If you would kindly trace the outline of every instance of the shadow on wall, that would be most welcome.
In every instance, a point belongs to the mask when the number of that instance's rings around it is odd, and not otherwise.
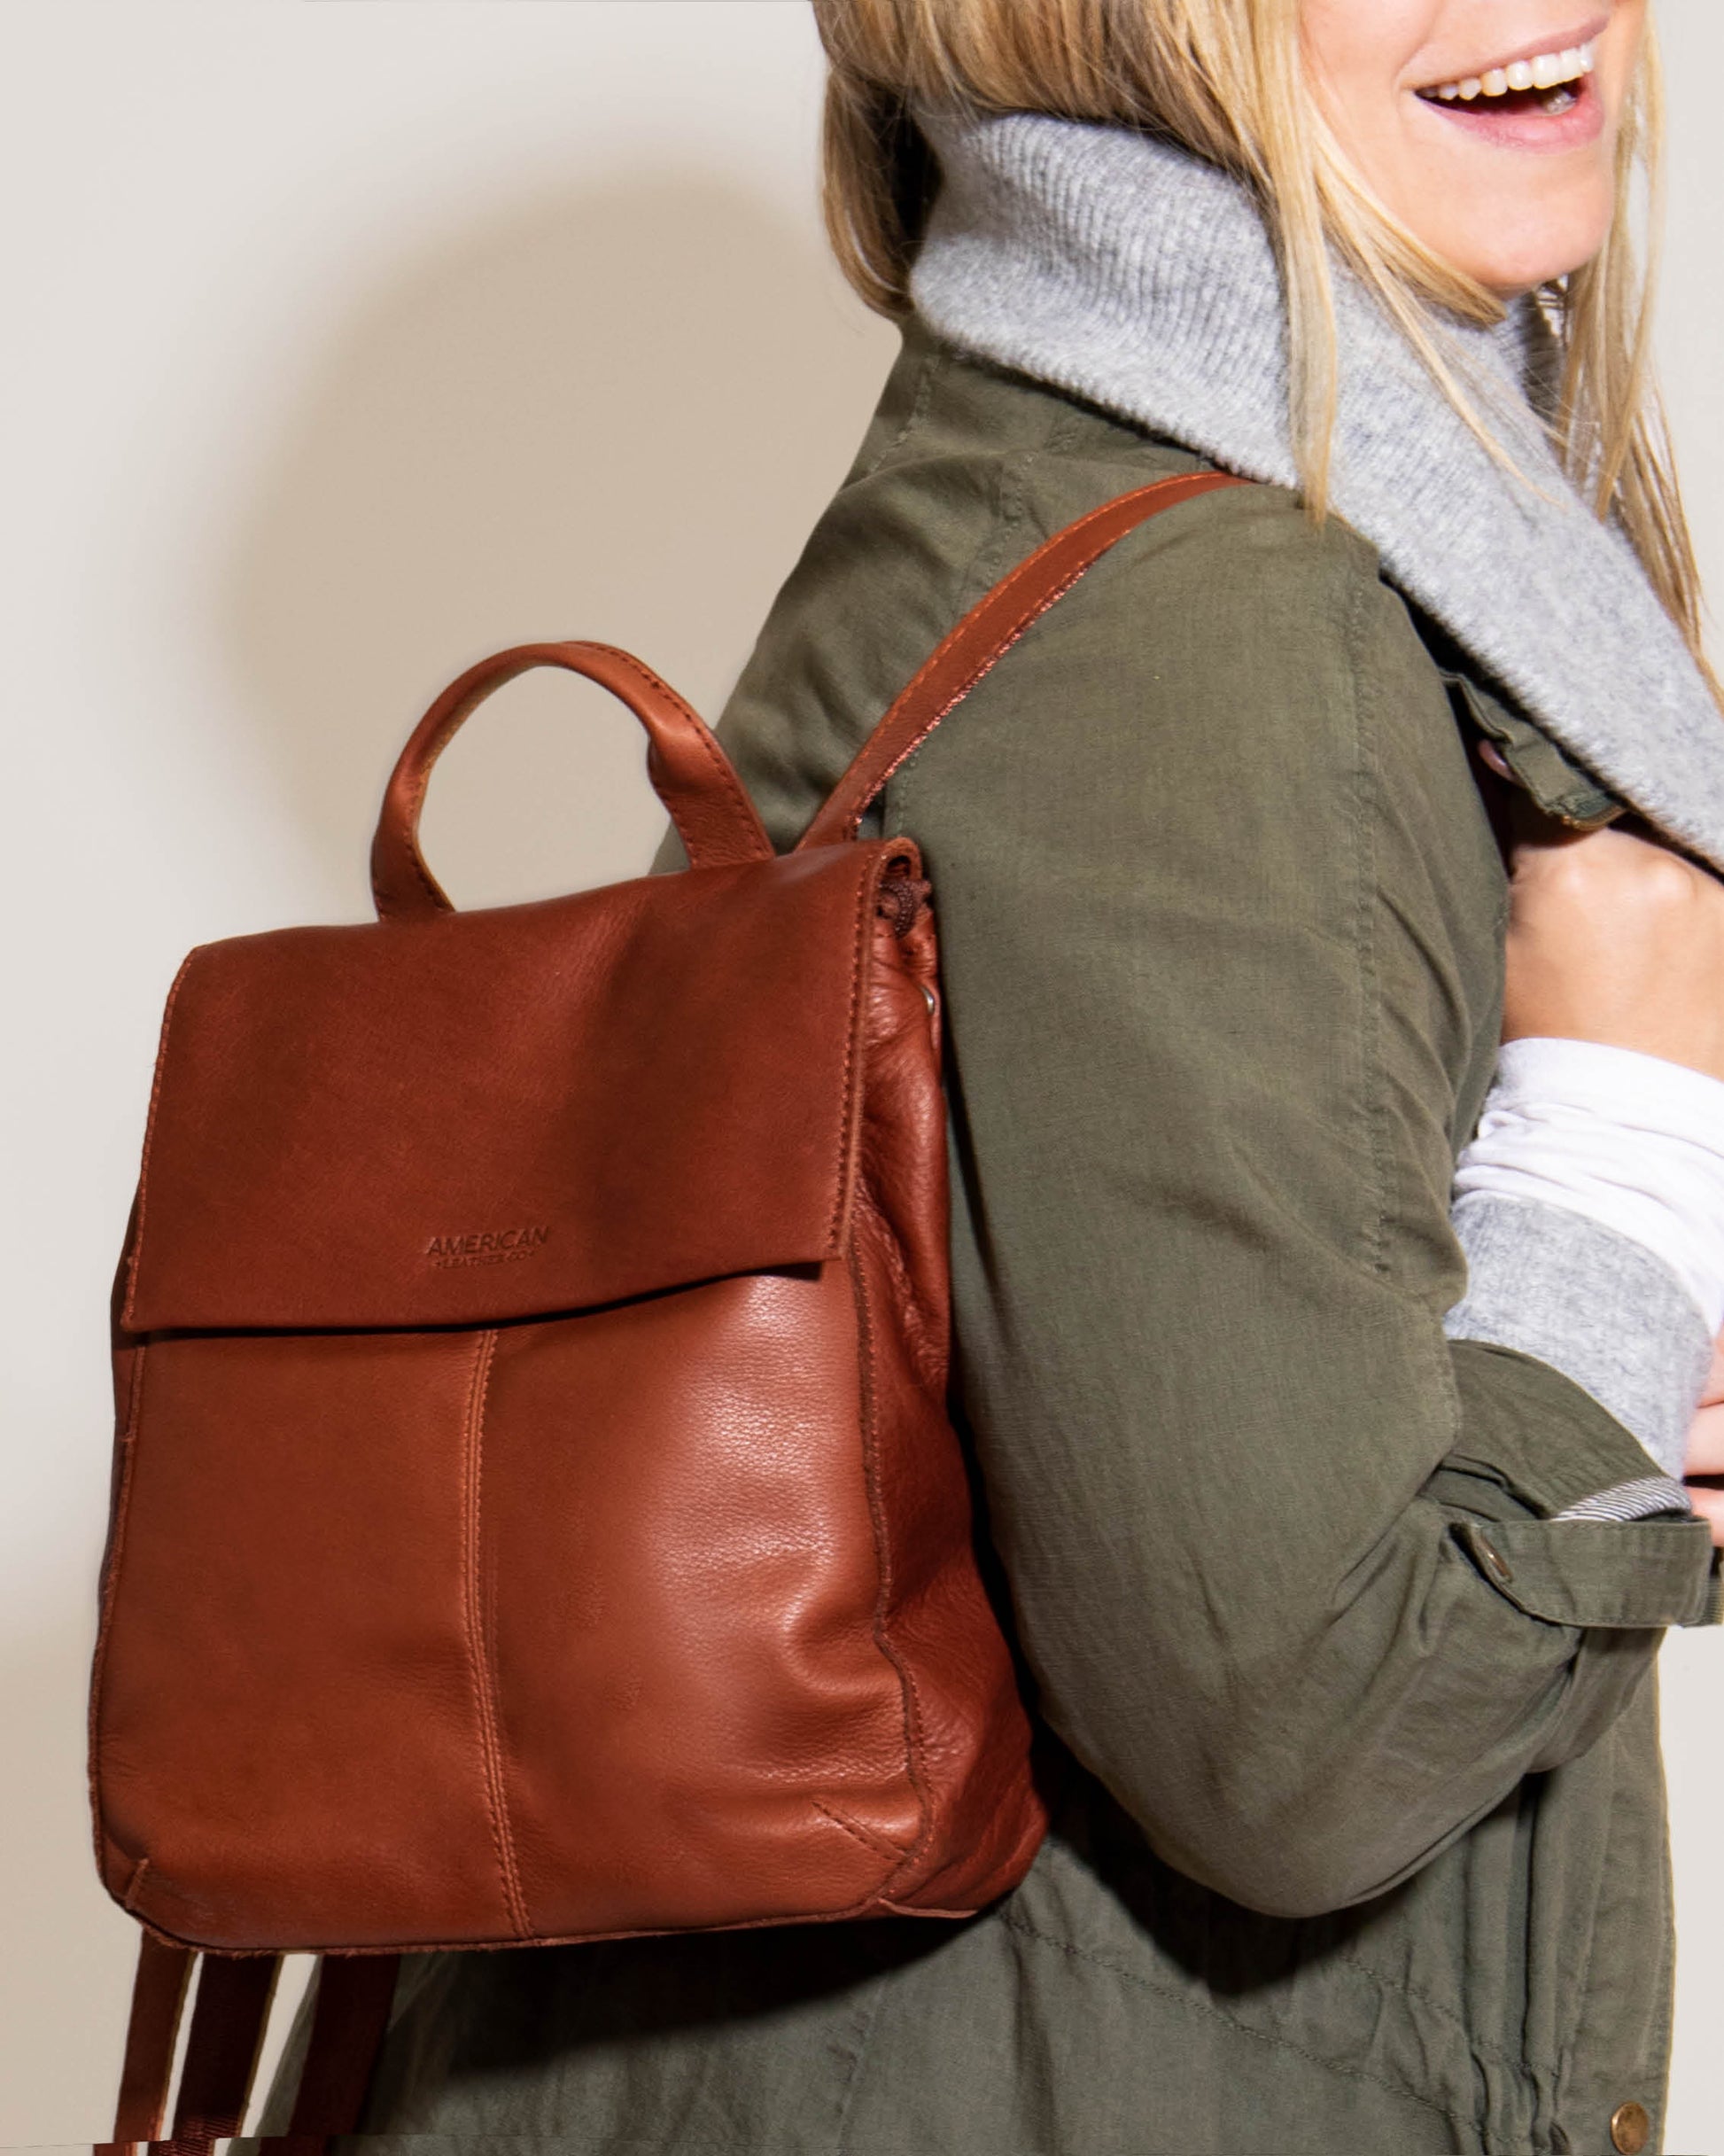
[[[864,314],[813,237],[725,179],[659,173],[639,185],[572,191],[470,225],[378,287],[311,368],[234,537],[218,626],[242,711],[253,714],[277,782],[340,912],[366,910],[362,868],[383,778],[409,727],[443,682],[486,650],[520,641],[586,634],[635,649],[711,717],[742,661],[772,596],[847,464],[897,344],[892,330]],[[426,852],[460,903],[501,903],[642,871],[664,822],[641,773],[640,733],[619,706],[564,676],[521,682],[471,724],[440,766],[425,818]]]

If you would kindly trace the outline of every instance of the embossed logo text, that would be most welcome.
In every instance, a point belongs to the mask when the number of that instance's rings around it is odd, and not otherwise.
[[[516,1261],[535,1255],[548,1241],[549,1227],[543,1226],[524,1226],[491,1232],[432,1237],[424,1253],[426,1260],[439,1270]]]

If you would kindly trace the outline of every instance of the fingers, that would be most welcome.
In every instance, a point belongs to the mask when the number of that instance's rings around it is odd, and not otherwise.
[[[1695,1415],[1688,1435],[1684,1469],[1688,1475],[1724,1475],[1724,1405],[1704,1405]]]
[[[1724,1489],[1689,1484],[1688,1495],[1694,1512],[1709,1524],[1713,1546],[1724,1548]]]
[[[1699,1405],[1689,1429],[1684,1462],[1685,1472],[1691,1475],[1724,1475],[1724,1333],[1714,1343],[1712,1358]]]
[[[1687,1475],[1724,1477],[1724,1332],[1714,1342],[1713,1356],[1700,1405],[1689,1433],[1685,1466]],[[1714,1547],[1724,1548],[1724,1488],[1691,1483],[1687,1485],[1689,1502],[1696,1514],[1708,1522]]]

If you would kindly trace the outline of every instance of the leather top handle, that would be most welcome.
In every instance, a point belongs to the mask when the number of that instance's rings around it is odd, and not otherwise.
[[[431,916],[452,910],[451,902],[429,871],[419,849],[418,825],[425,790],[436,759],[465,720],[491,693],[531,668],[553,665],[586,676],[609,689],[633,711],[649,736],[648,775],[682,839],[692,867],[730,865],[773,857],[773,849],[726,756],[703,720],[664,681],[629,654],[609,645],[574,641],[516,646],[481,661],[455,681],[431,707],[401,752],[386,790],[372,849],[371,877],[377,914],[385,920]]]
[[[992,588],[947,635],[881,719],[804,835],[798,850],[855,838],[862,817],[891,776],[1037,619],[1071,588],[1102,554],[1151,517],[1206,493],[1251,483],[1232,474],[1207,471],[1172,477],[1116,498],[1058,532]]]

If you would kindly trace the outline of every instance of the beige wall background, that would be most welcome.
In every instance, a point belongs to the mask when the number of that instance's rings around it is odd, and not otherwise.
[[[806,9],[780,0],[10,0],[0,14],[8,389],[0,414],[8,667],[4,854],[10,957],[0,1515],[0,2143],[77,2143],[106,2132],[136,1931],[95,1885],[84,1811],[82,1696],[109,1473],[105,1302],[136,1167],[161,997],[190,944],[291,921],[361,917],[369,827],[388,761],[430,695],[482,650],[529,636],[596,634],[636,649],[712,711],[859,433],[895,340],[851,300],[822,253],[812,194],[819,68]],[[659,829],[631,723],[572,684],[524,682],[444,759],[426,819],[429,855],[460,900],[494,903],[638,872]],[[1676,107],[1672,269],[1663,357],[1712,585],[1724,591],[1724,307],[1715,272],[1724,184],[1710,99],[1724,73],[1724,19],[1703,0],[1665,0]],[[1718,1638],[1674,1639],[1664,1667],[1682,1956],[1671,2149],[1724,2147],[1724,2091],[1713,2066],[1724,1964],[1715,1794],[1724,1782]]]

